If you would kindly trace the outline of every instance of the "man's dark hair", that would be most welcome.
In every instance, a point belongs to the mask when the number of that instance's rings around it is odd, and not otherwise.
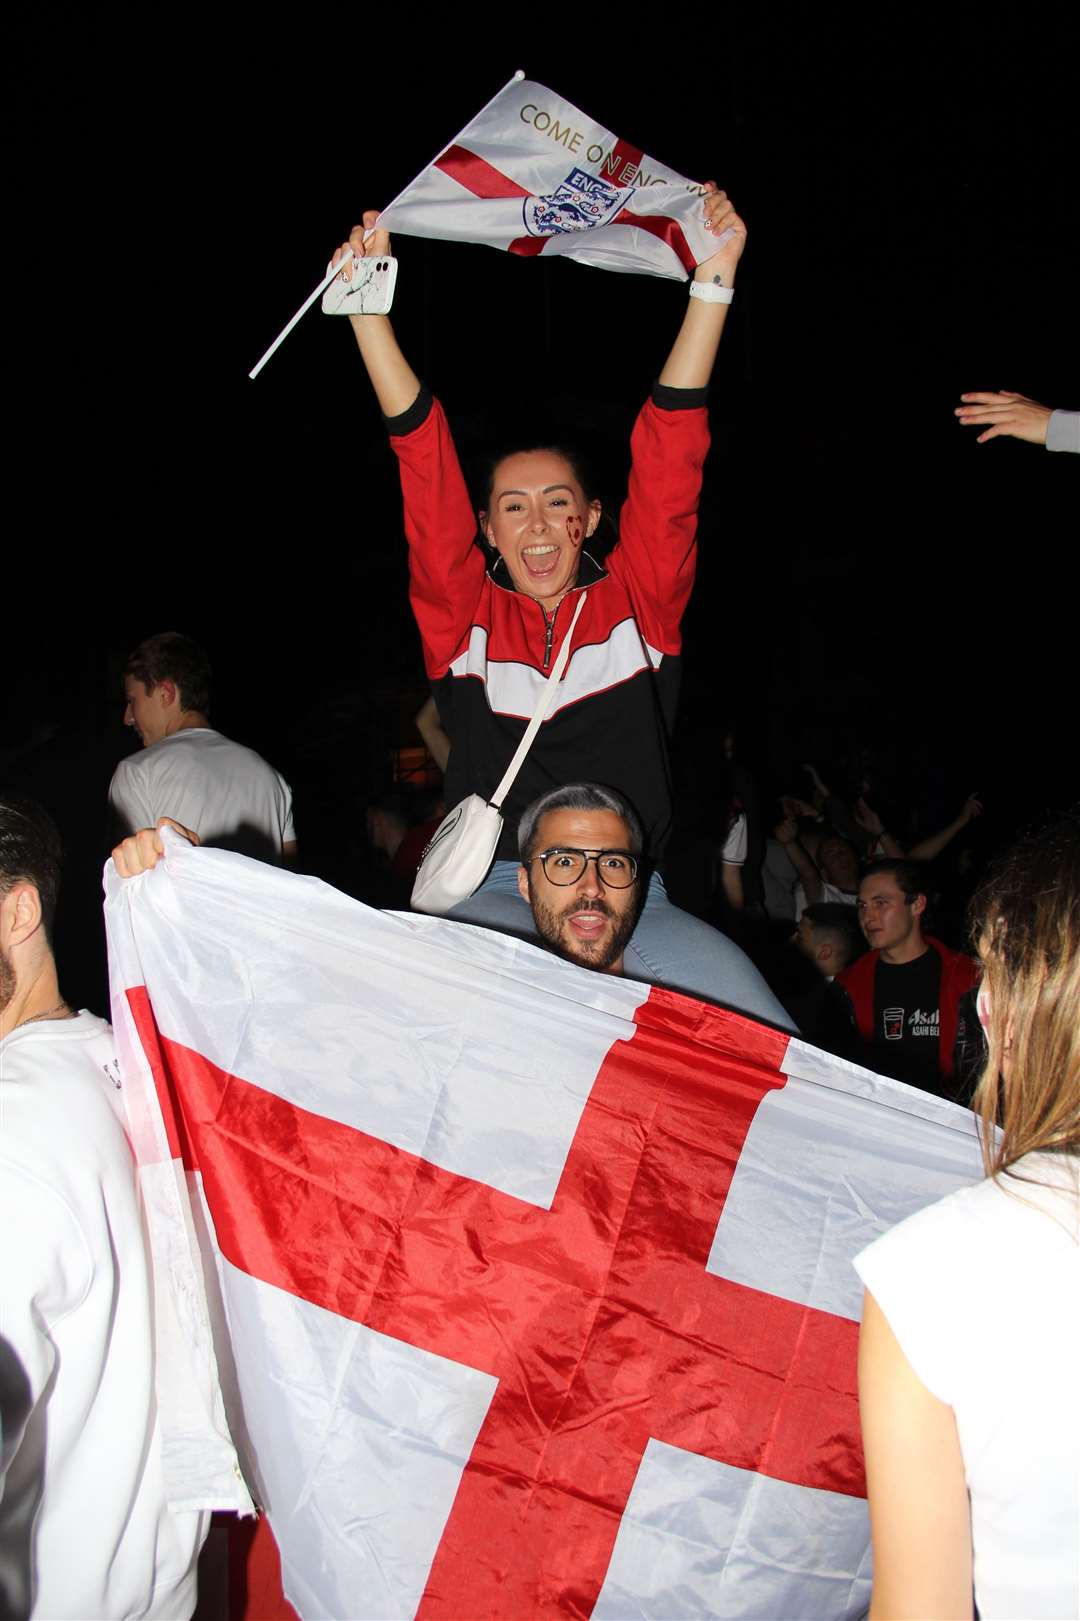
[[[203,648],[188,636],[174,632],[166,632],[147,638],[134,649],[126,663],[124,674],[142,683],[149,692],[165,680],[172,680],[178,689],[182,710],[204,713],[209,711],[212,680],[211,662]]]
[[[859,927],[855,907],[841,903],[819,902],[807,906],[801,915],[810,921],[816,935],[832,943],[841,960],[839,965],[841,969],[847,966],[865,950],[865,943]]]
[[[638,815],[628,800],[615,790],[596,783],[575,783],[554,789],[534,801],[523,814],[518,824],[518,845],[521,862],[527,866],[534,852],[533,848],[540,819],[547,813],[565,809],[586,811],[607,810],[621,817],[628,827],[630,853],[640,855],[644,841],[642,826]]]
[[[21,796],[0,792],[0,895],[6,895],[17,882],[30,882],[36,889],[40,900],[45,937],[51,949],[56,907],[60,884],[62,860],[62,845],[58,829],[50,816],[37,802]]]
[[[925,864],[905,857],[881,857],[868,864],[862,875],[863,879],[879,875],[892,874],[903,893],[907,903],[912,904],[920,894],[929,899],[931,892]]]

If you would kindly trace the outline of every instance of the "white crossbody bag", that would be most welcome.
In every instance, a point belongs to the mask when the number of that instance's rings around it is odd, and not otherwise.
[[[415,910],[434,915],[443,915],[477,890],[490,870],[503,828],[501,806],[511,788],[540,727],[554,703],[569,656],[573,633],[588,592],[583,590],[554,666],[542,689],[533,716],[490,802],[473,793],[462,800],[445,816],[424,851],[412,890],[411,903]]]

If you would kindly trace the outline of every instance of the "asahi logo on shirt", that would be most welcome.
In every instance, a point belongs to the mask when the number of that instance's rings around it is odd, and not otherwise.
[[[939,1010],[925,1011],[918,1008],[906,1017],[907,1034],[912,1037],[939,1038]],[[883,1033],[885,1041],[900,1041],[905,1033],[905,1009],[901,1007],[888,1007],[883,1010]]]
[[[909,1035],[917,1037],[939,1038],[939,1010],[935,1009],[932,1013],[917,1009],[908,1017]]]

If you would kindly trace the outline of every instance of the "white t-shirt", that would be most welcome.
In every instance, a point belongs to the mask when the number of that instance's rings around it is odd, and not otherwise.
[[[1006,1176],[963,1189],[909,1218],[860,1253],[854,1264],[876,1299],[917,1376],[932,1394],[954,1409],[971,1500],[975,1595],[982,1621],[1054,1621],[1080,1612],[1080,1157],[1042,1153],[1025,1156]]]
[[[209,1517],[195,1512],[173,1513],[166,1507],[154,1383],[151,1284],[132,1156],[120,1120],[117,1068],[110,1026],[86,1011],[71,1019],[27,1023],[0,1042],[0,1229],[4,1244],[0,1274],[0,1332],[4,1341],[5,1420],[0,1488],[0,1610],[60,1621],[190,1617],[195,1603],[195,1563]]]
[[[280,862],[282,846],[294,840],[291,790],[282,777],[256,753],[210,728],[189,728],[173,734],[118,763],[109,788],[109,802],[125,833],[155,825],[159,817],[168,816],[196,832],[203,844],[228,849],[274,863]]]
[[[747,820],[745,813],[740,811],[733,821],[722,848],[721,856],[723,863],[742,866],[746,863],[748,843]]]
[[[794,890],[799,876],[783,844],[771,836],[766,842],[761,872],[765,909],[771,919],[795,921],[795,907]]]
[[[858,893],[845,891],[821,878],[822,891],[819,901],[824,903],[856,905],[858,901]],[[796,920],[800,920],[808,904],[804,887],[801,881],[795,887]]]

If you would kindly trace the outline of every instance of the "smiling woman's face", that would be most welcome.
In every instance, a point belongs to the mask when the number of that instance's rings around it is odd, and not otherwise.
[[[517,453],[503,459],[495,469],[485,527],[486,537],[504,559],[516,589],[536,599],[549,612],[576,582],[582,547],[599,522],[600,503],[588,501],[570,463],[556,452],[539,450]]]

